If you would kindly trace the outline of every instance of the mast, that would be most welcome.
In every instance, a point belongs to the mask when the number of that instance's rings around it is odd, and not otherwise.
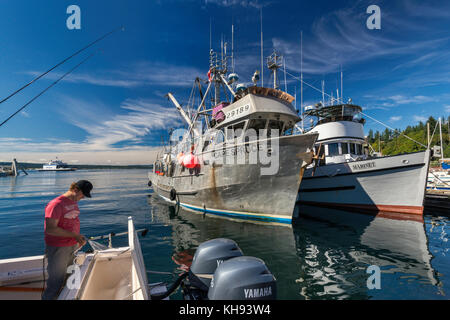
[[[262,15],[262,7],[261,7],[260,11],[260,15],[261,33],[261,87],[264,87],[264,80],[263,82],[264,77],[263,56],[263,32]]]
[[[439,123],[440,137],[441,153],[441,159],[443,162],[444,156],[444,150],[443,145],[442,134],[441,117],[439,117]]]
[[[303,40],[302,42],[303,35],[302,37],[303,32],[301,30],[301,82],[301,103],[300,101],[301,106],[301,110],[302,126],[302,130],[304,130],[304,126],[303,113],[304,113],[303,106],[303,44],[302,46]]]
[[[324,80],[322,80],[322,101],[324,107],[325,105],[325,99],[324,84]]]
[[[274,51],[271,56],[268,57],[267,62],[268,68],[272,71],[273,75],[274,83],[274,89],[278,89],[278,84],[277,71],[282,65],[282,63],[281,62],[283,57],[278,55],[276,52],[277,51]]]
[[[343,77],[342,64],[341,66],[341,102],[344,103],[343,96]]]
[[[232,21],[232,50],[231,48],[232,52],[231,56],[232,62],[232,71],[234,74],[235,70],[234,55],[234,25]]]

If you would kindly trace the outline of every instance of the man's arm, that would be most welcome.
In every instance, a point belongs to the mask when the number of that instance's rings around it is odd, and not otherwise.
[[[58,226],[59,219],[47,218],[45,218],[46,224],[46,228],[45,232],[49,235],[62,237],[75,238],[82,247],[85,243],[86,245],[86,240],[84,236],[79,234],[74,233],[63,229],[59,227]]]

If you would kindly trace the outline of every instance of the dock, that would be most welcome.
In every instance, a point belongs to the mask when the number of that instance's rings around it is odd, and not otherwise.
[[[427,190],[426,193],[424,205],[426,212],[428,209],[434,213],[442,214],[446,215],[450,215],[450,192],[447,190]]]
[[[19,167],[19,166],[16,159],[14,158],[11,164],[11,167],[0,167],[0,177],[9,176],[18,176],[19,174],[19,169],[22,170],[25,175],[29,175],[28,174],[23,167]]]

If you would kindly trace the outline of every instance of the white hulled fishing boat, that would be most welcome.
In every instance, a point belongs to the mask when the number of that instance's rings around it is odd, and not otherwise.
[[[380,156],[375,153],[370,153],[365,140],[363,128],[365,120],[361,115],[362,107],[349,103],[340,103],[327,106],[321,104],[305,108],[304,117],[310,117],[316,123],[309,132],[316,132],[320,134],[316,144],[316,151],[319,155],[314,164],[307,168],[300,187],[298,197],[298,204],[303,204],[334,208],[343,208],[360,212],[376,214],[390,218],[422,221],[423,207],[430,156],[430,150],[392,156]]]

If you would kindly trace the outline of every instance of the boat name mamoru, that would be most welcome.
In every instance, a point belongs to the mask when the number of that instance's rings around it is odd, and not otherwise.
[[[353,167],[354,170],[359,170],[364,169],[375,168],[376,166],[375,162],[368,162],[370,163],[360,164],[354,164]]]

